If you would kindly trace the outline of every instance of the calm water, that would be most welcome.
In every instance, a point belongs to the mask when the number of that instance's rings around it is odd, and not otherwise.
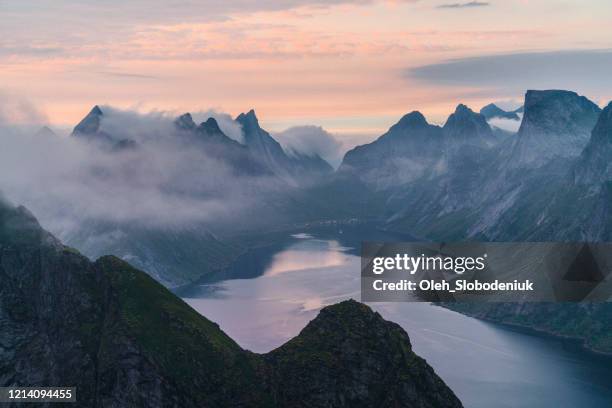
[[[385,318],[399,323],[408,332],[415,352],[427,360],[467,407],[481,408],[502,407],[612,407],[612,360],[581,351],[573,344],[554,339],[526,334],[470,318],[427,303],[377,303],[370,305]],[[288,244],[259,250],[238,262],[237,267],[227,272],[229,277],[249,276],[249,279],[234,279],[190,288],[182,293],[186,301],[203,315],[220,324],[221,328],[245,348],[258,352],[268,352],[297,334],[315,316],[321,307],[349,298],[359,299],[359,261],[355,248],[356,241],[328,237],[318,239],[306,234],[296,234]]]

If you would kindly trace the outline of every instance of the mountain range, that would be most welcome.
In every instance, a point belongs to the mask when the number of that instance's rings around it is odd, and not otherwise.
[[[384,320],[365,305],[350,300],[325,308],[294,339],[266,354],[256,354],[241,348],[214,323],[202,316],[142,271],[113,256],[106,256],[92,262],[42,229],[32,214],[23,207],[15,207],[0,201],[0,323],[2,342],[0,357],[0,386],[75,386],[78,406],[105,407],[145,406],[150,407],[428,407],[462,407],[461,403],[427,363],[413,352],[408,336],[398,325]]]
[[[239,142],[226,136],[213,118],[197,125],[189,114],[180,116],[173,124],[172,135],[191,149],[218,156],[236,174],[247,177],[245,185],[254,199],[247,207],[246,215],[170,228],[129,223],[90,221],[65,239],[92,259],[111,252],[133,263],[169,287],[189,283],[217,274],[252,245],[264,245],[277,234],[285,234],[318,223],[366,222],[378,229],[409,234],[420,239],[441,241],[460,240],[502,241],[608,241],[612,238],[611,203],[612,191],[610,161],[612,133],[612,105],[602,109],[584,96],[565,90],[528,90],[525,95],[522,121],[517,133],[502,132],[489,125],[485,116],[460,103],[443,126],[431,125],[421,113],[414,111],[404,116],[376,141],[349,150],[335,173],[317,157],[302,157],[285,152],[269,133],[261,128],[253,111],[237,116],[245,139]],[[73,138],[101,144],[105,150],[118,155],[141,148],[141,141],[105,131],[103,109],[96,107],[74,129]],[[572,309],[574,327],[584,328],[571,334],[559,324],[555,333],[588,338],[598,326],[589,324],[594,316],[605,316],[609,307],[604,305]],[[529,327],[542,328],[543,317],[565,312],[561,306],[523,308],[515,317]],[[612,350],[605,334],[598,333],[599,342],[594,347],[606,351]],[[262,189],[254,181],[261,178],[275,180],[272,188]],[[472,313],[479,316],[500,316],[497,312],[486,313],[487,306],[482,306]],[[502,321],[513,322],[512,318],[504,315]],[[180,194],[190,194],[189,185]],[[469,314],[469,304],[461,310]],[[219,192],[227,187],[219,183]]]
[[[293,229],[300,225],[323,221],[366,220],[384,229],[408,233],[424,239],[535,240],[606,240],[611,233],[607,200],[609,175],[608,160],[609,107],[603,111],[588,99],[573,92],[556,90],[526,92],[521,126],[515,135],[489,126],[486,116],[460,103],[443,126],[431,125],[418,110],[405,115],[377,140],[348,151],[335,173],[321,157],[287,153],[279,143],[261,127],[254,111],[238,115],[234,121],[240,125],[244,138],[239,142],[225,135],[213,117],[197,125],[189,113],[174,120],[173,136],[190,149],[198,149],[225,162],[237,176],[245,176],[244,191],[252,198],[243,215],[168,229],[138,224],[91,220],[62,238],[92,258],[111,253],[135,263],[168,286],[186,284],[222,268],[246,249],[240,236]],[[119,134],[113,135],[104,130],[104,110],[97,106],[74,128],[73,137],[99,143],[114,152],[135,149],[143,142]],[[187,184],[178,194],[195,195]],[[262,189],[259,179],[276,180]],[[228,187],[220,184],[209,195]],[[164,187],[176,191],[176,185]]]

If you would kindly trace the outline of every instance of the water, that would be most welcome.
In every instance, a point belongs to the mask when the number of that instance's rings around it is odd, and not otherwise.
[[[477,408],[506,407],[572,407],[612,407],[612,360],[582,351],[573,343],[552,338],[532,335],[481,321],[426,303],[378,303],[370,305],[385,318],[399,323],[409,334],[415,352],[427,360],[467,407]],[[317,238],[304,234],[296,234],[289,243],[258,250],[237,263],[238,267],[228,269],[228,276],[234,279],[189,288],[181,294],[188,303],[206,317],[220,324],[221,328],[245,348],[258,352],[270,351],[296,335],[318,312],[321,307],[349,298],[359,299],[359,258],[356,251],[356,238],[349,239],[345,236]]]

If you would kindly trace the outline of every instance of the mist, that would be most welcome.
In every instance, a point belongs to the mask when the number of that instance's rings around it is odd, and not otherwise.
[[[324,159],[336,169],[342,160],[342,144],[330,133],[318,126],[295,126],[273,135],[283,147],[286,152],[291,155],[297,153],[309,156],[318,156]]]
[[[38,121],[45,119],[30,107],[11,113],[20,121],[11,120],[7,114],[0,118],[0,189],[9,201],[26,206],[37,216],[43,226],[61,238],[71,234],[83,225],[104,223],[113,224],[132,223],[149,227],[184,227],[199,223],[226,222],[235,221],[264,194],[285,188],[279,180],[271,176],[238,174],[229,164],[217,157],[212,157],[202,148],[179,134],[173,123],[176,115],[166,112],[141,113],[104,107],[100,130],[118,139],[129,139],[135,142],[135,147],[118,151],[107,149],[76,136],[63,136],[48,132],[37,132]],[[221,127],[238,138],[242,129],[231,124],[229,115],[216,113]]]

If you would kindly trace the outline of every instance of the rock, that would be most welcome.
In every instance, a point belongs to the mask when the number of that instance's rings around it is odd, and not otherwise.
[[[293,340],[270,354],[259,355],[243,350],[214,323],[203,317],[145,273],[112,256],[103,257],[93,263],[40,228],[36,220],[26,209],[0,204],[0,386],[76,386],[79,407],[123,407],[130,406],[165,407],[437,407],[461,407],[461,403],[426,363],[412,352],[408,336],[399,326],[385,321],[366,306],[350,301],[326,308]]]

